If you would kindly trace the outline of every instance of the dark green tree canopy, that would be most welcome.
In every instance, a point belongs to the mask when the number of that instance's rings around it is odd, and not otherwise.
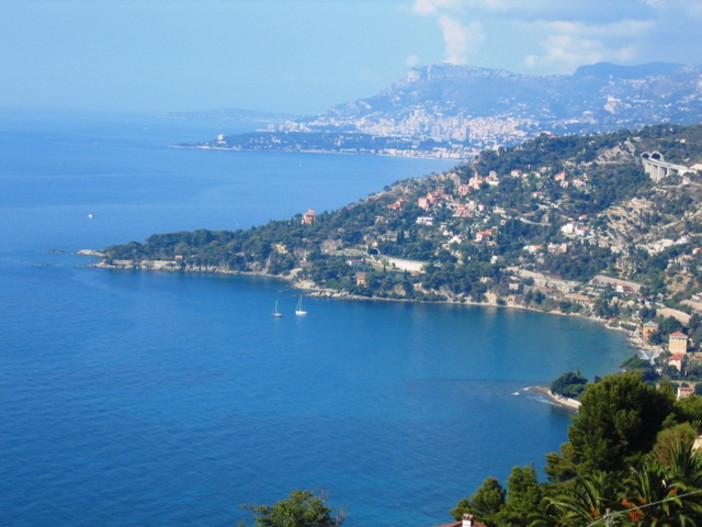
[[[617,375],[611,375],[588,387],[582,398],[582,405],[569,430],[569,438],[573,447],[576,461],[584,464],[586,468],[608,471],[622,470],[652,448],[664,420],[674,410],[674,401],[667,391],[660,391],[643,383],[640,374],[634,372]]]
[[[292,491],[288,498],[277,502],[271,505],[243,506],[253,513],[255,527],[336,527],[342,524],[341,515],[327,506],[322,498],[307,490]]]
[[[573,398],[578,398],[583,392],[587,383],[587,379],[581,375],[579,371],[574,372],[570,371],[564,373],[552,382],[551,387],[551,391],[556,394],[566,397]]]
[[[505,502],[506,491],[496,478],[488,477],[471,497],[470,503],[472,512],[485,521],[490,521],[495,514],[499,512]]]

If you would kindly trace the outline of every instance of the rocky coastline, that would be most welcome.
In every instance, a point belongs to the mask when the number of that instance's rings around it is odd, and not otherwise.
[[[526,388],[529,391],[537,393],[545,396],[553,403],[557,405],[568,409],[577,412],[581,406],[581,402],[575,399],[563,397],[554,393],[546,386],[534,386]]]
[[[603,324],[606,329],[622,332],[627,336],[627,342],[634,352],[647,359],[655,357],[660,350],[648,346],[635,331],[611,324],[610,320],[577,313],[567,313],[557,310],[542,310],[510,301],[498,302],[496,296],[488,294],[486,302],[478,302],[467,299],[419,300],[396,297],[388,297],[356,295],[345,291],[321,287],[309,280],[302,280],[295,278],[300,270],[296,269],[286,275],[273,274],[262,271],[238,271],[219,266],[203,266],[181,263],[171,260],[114,260],[110,263],[106,262],[102,251],[85,249],[77,252],[82,255],[103,258],[100,262],[91,265],[92,268],[149,272],[179,272],[188,273],[250,276],[282,280],[290,284],[292,288],[302,291],[312,296],[341,299],[401,302],[427,302],[513,309],[560,316],[572,316]]]

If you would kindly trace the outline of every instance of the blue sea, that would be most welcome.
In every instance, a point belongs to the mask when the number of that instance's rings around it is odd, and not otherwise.
[[[153,233],[201,228],[234,230],[290,217],[309,208],[332,210],[362,198],[392,182],[450,168],[451,162],[374,157],[209,151],[169,148],[174,144],[252,128],[249,124],[188,121],[138,115],[90,115],[2,110],[0,114],[0,522],[4,526],[231,526],[251,516],[238,505],[272,503],[296,489],[320,489],[334,507],[346,510],[348,527],[430,526],[450,521],[449,510],[490,475],[504,480],[514,465],[543,465],[544,455],[566,441],[571,414],[524,390],[525,386],[548,383],[565,370],[579,368],[588,377],[610,373],[630,352],[621,336],[588,321],[498,308],[303,298],[307,317],[293,316],[298,293],[281,281],[244,277],[118,272],[93,269],[94,258],[74,255],[74,251],[142,239]],[[276,300],[284,316],[279,319],[269,316]]]

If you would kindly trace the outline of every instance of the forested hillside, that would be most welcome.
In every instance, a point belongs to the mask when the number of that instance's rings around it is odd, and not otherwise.
[[[689,312],[702,286],[700,271],[702,176],[693,167],[702,160],[702,127],[663,126],[600,135],[555,137],[544,134],[518,147],[484,151],[472,161],[445,173],[397,183],[364,200],[335,211],[291,218],[240,231],[200,231],[153,235],[143,242],[108,247],[103,265],[132,268],[154,268],[188,271],[261,273],[286,277],[305,287],[368,296],[423,300],[486,301],[636,320],[640,309],[652,303],[666,304]],[[693,168],[681,175],[672,173],[656,184],[644,171],[641,154],[653,151],[663,152],[667,161]],[[592,282],[597,275],[633,282],[625,287]]]

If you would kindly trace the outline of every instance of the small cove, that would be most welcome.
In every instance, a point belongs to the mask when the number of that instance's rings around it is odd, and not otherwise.
[[[450,167],[450,163],[386,158],[190,151],[165,147],[179,140],[206,138],[207,127],[133,118],[58,119],[47,122],[35,116],[33,122],[5,120],[0,132],[6,140],[0,165],[0,216],[4,248],[0,252],[2,401],[7,425],[0,432],[2,465],[9,476],[0,481],[3,524],[136,525],[146,524],[231,525],[245,516],[237,504],[271,502],[298,488],[326,488],[334,505],[348,508],[348,526],[432,525],[447,521],[449,509],[490,474],[504,479],[513,465],[533,462],[541,467],[544,454],[565,440],[570,413],[539,401],[523,387],[548,382],[567,369],[579,368],[588,376],[610,372],[629,354],[622,336],[589,321],[499,308],[305,298],[306,317],[293,316],[298,294],[281,281],[246,277],[112,272],[86,268],[87,258],[47,250],[95,248],[180,229],[245,227],[313,208],[334,209],[396,180]],[[284,316],[278,320],[269,315],[276,299]]]

